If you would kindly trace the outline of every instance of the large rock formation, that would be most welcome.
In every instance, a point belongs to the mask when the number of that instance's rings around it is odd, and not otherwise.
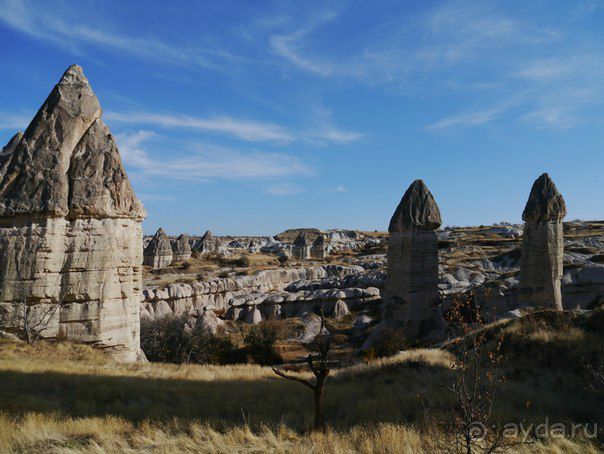
[[[309,240],[305,232],[301,232],[295,240],[294,239],[292,250],[292,254],[295,258],[302,259],[309,259],[311,256],[311,245]]]
[[[221,251],[223,247],[221,240],[213,235],[211,231],[207,231],[202,237],[194,246],[194,250],[199,253],[216,253]]]
[[[173,262],[180,262],[189,260],[191,257],[190,236],[186,234],[182,234],[172,243],[173,257]]]
[[[152,239],[144,249],[144,265],[152,267],[154,269],[160,269],[169,266],[173,261],[173,252],[170,240],[162,228],[159,228]]]
[[[133,192],[124,169],[113,137],[101,119],[101,107],[80,67],[73,65],[64,74],[33,119],[21,139],[17,139],[0,175],[0,320],[0,329],[22,335],[29,330],[42,337],[61,337],[90,344],[109,350],[120,360],[134,360],[139,354],[139,304],[141,287],[142,235],[140,223],[147,214]]]
[[[424,338],[440,335],[442,328],[442,316],[440,312],[440,299],[438,285],[438,241],[436,231],[441,223],[440,213],[432,195],[422,180],[416,180],[408,188],[391,219],[389,227],[389,236],[387,273],[383,295],[384,303],[383,322],[371,340],[375,342],[383,328],[401,329],[408,338]]]
[[[566,214],[566,208],[565,201],[548,175],[544,173],[534,182],[522,216],[525,223],[523,238],[520,275],[520,288],[526,303],[535,307],[550,308],[562,310],[561,281],[563,270],[563,227],[562,220]]]

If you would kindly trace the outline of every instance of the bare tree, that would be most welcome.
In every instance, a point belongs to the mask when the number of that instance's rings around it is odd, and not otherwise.
[[[331,347],[331,335],[328,333],[324,333],[324,326],[325,326],[323,309],[321,310],[320,317],[320,329],[315,339],[319,355],[315,358],[310,352],[307,358],[307,363],[315,378],[314,383],[308,380],[288,374],[277,368],[273,368],[273,372],[282,378],[300,383],[312,390],[314,395],[314,407],[315,411],[314,430],[325,431],[324,406],[326,380],[330,373],[328,365],[328,354]]]
[[[503,428],[497,425],[494,416],[494,405],[498,388],[504,379],[498,372],[497,367],[503,357],[500,352],[502,339],[493,338],[494,348],[486,349],[486,344],[489,339],[480,314],[474,303],[474,299],[471,294],[466,301],[452,305],[449,311],[449,321],[456,337],[450,346],[457,358],[452,367],[452,380],[444,386],[452,402],[445,405],[442,418],[435,416],[435,406],[431,404],[426,410],[429,426],[440,430],[439,434],[434,435],[441,452],[470,454],[479,453],[494,453],[510,447],[511,441],[504,438]]]

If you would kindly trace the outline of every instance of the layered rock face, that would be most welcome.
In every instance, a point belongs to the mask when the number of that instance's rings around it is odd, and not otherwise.
[[[191,256],[190,237],[186,234],[181,234],[174,242],[172,245],[173,255],[173,261],[177,262],[190,260]]]
[[[565,201],[546,172],[534,182],[526,205],[522,217],[525,223],[523,238],[520,274],[520,288],[526,303],[536,307],[557,309],[562,311],[561,281],[563,270],[563,229],[562,220],[566,214],[566,208]]]
[[[211,231],[207,231],[198,242],[194,246],[194,250],[199,253],[216,253],[221,251],[223,247],[221,240],[213,235]]]
[[[325,265],[320,267],[265,270],[249,276],[239,276],[189,284],[173,284],[165,288],[148,288],[143,291],[141,301],[141,317],[158,318],[171,314],[180,315],[184,313],[193,314],[203,310],[226,310],[226,319],[240,320],[255,323],[268,318],[287,317],[325,305],[327,311],[333,311],[338,300],[345,300],[348,305],[357,305],[364,301],[372,301],[379,298],[379,289],[369,288],[373,282],[361,282],[360,274],[364,271],[361,267],[353,266]]]
[[[303,231],[293,242],[292,253],[293,256],[299,259],[309,259],[311,256],[311,247],[310,242],[308,238]]]
[[[0,329],[22,335],[27,327],[47,338],[59,336],[109,350],[119,359],[130,361],[139,356],[139,301],[142,284],[142,233],[140,223],[146,215],[144,208],[134,194],[124,169],[113,137],[102,120],[100,105],[80,67],[73,65],[65,73],[48,97],[4,163],[0,179],[0,323]]]
[[[161,227],[159,228],[154,236],[144,249],[144,265],[152,267],[154,269],[160,269],[169,266],[173,261],[173,255],[172,246],[169,238]]]
[[[441,223],[440,213],[432,195],[422,180],[416,180],[408,188],[390,221],[387,274],[385,284],[384,298],[386,305],[385,318],[405,324],[408,335],[414,337],[423,337],[433,330],[434,324],[440,323],[438,279],[438,241],[436,231]]]

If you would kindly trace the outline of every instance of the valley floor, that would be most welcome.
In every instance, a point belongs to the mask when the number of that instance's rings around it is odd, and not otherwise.
[[[270,368],[253,365],[214,366],[161,364],[155,363],[117,364],[102,353],[85,346],[62,343],[19,344],[0,342],[0,452],[336,452],[435,452],[449,435],[430,423],[442,420],[454,400],[444,386],[451,382],[456,356],[453,348],[418,349],[334,371],[326,390],[326,418],[330,427],[327,433],[308,433],[312,423],[312,397],[308,390],[296,383],[278,379]],[[504,361],[498,368],[506,375],[494,404],[496,421],[522,423],[525,427],[542,423],[587,423],[600,425],[599,438],[580,433],[574,437],[515,439],[513,452],[598,452],[601,447],[604,400],[603,390],[585,364],[601,358],[604,343],[601,329],[604,311],[598,309],[587,314],[545,312],[489,327],[490,339],[501,338]]]

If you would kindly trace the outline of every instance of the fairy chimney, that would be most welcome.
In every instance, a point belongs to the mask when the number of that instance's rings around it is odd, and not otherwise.
[[[131,187],[113,137],[101,118],[101,106],[80,66],[71,65],[45,101],[24,133],[2,151],[0,178],[0,313],[0,329],[22,336],[27,333],[26,326],[35,327],[36,335],[45,338],[61,337],[102,348],[121,360],[130,361],[140,356],[139,321],[139,303],[142,284],[142,236],[141,223],[147,214]]]
[[[566,205],[564,199],[547,173],[544,173],[534,182],[522,216],[525,222],[522,248],[520,278],[520,288],[528,304],[536,307],[562,310],[561,281],[563,270],[563,227],[562,220],[566,214]]]

